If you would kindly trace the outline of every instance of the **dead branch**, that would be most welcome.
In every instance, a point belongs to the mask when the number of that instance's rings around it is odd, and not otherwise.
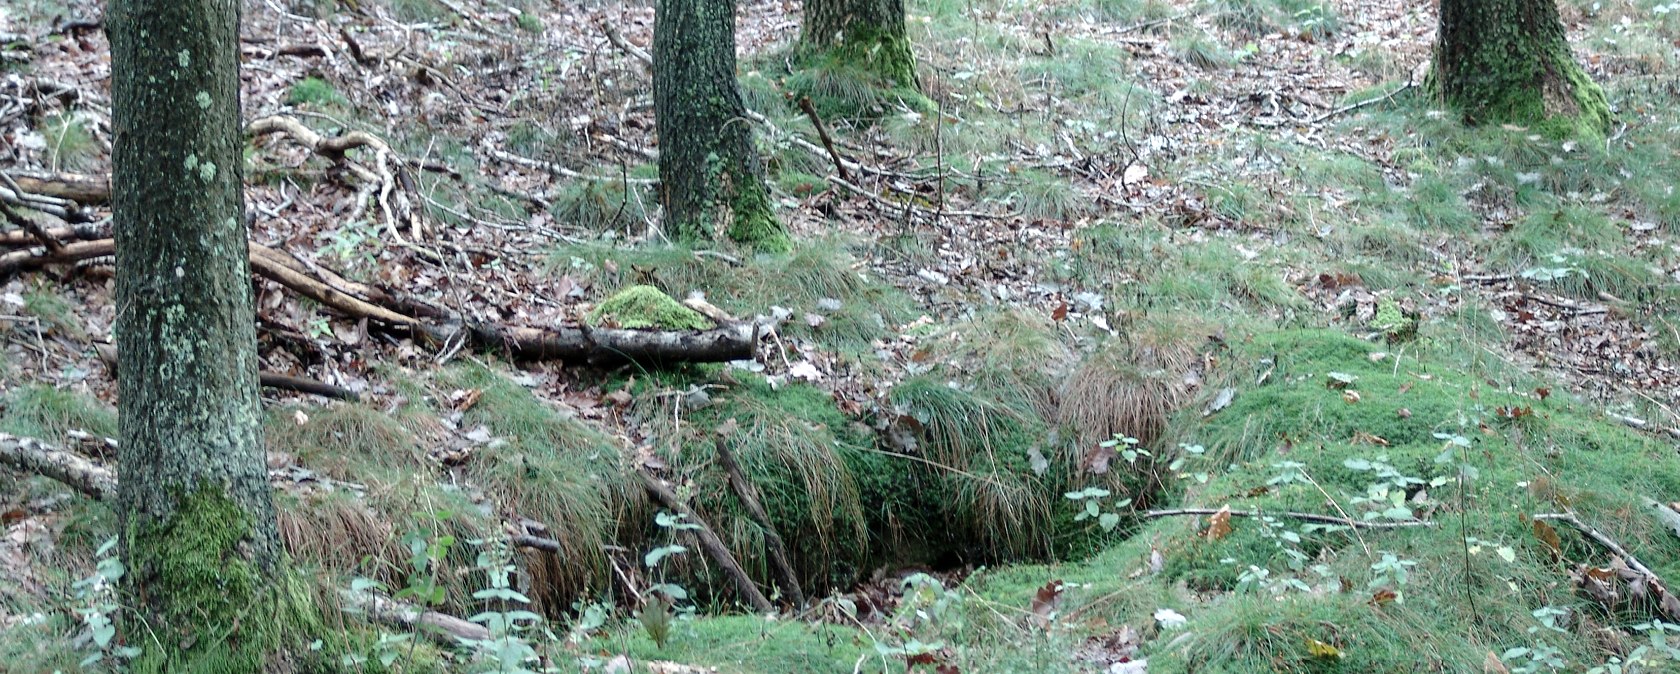
[[[1636,598],[1648,598],[1654,601],[1661,613],[1670,620],[1680,620],[1680,599],[1669,591],[1663,579],[1609,536],[1585,524],[1573,513],[1545,513],[1532,516],[1535,521],[1550,520],[1565,523],[1613,554],[1608,568],[1595,570],[1585,566],[1572,575],[1580,588],[1601,601],[1613,597],[1605,583],[1612,576],[1621,579],[1627,586],[1630,595]]]
[[[658,180],[641,178],[612,178],[587,174],[550,162],[529,158],[492,148],[488,150],[488,155],[497,160],[546,172],[555,175],[568,178],[601,182],[622,182],[626,184],[647,185],[658,184]]]
[[[100,205],[110,202],[111,190],[108,176],[67,173],[29,172],[17,172],[10,175],[21,190],[32,194],[73,201],[84,206]]]
[[[0,463],[28,473],[42,475],[69,486],[94,499],[104,501],[114,501],[117,495],[117,483],[111,471],[76,453],[61,449],[35,439],[0,433]]]
[[[25,216],[3,202],[0,202],[0,215],[4,215],[6,220],[18,226],[40,243],[52,254],[61,254],[63,249],[63,244],[49,233],[41,224]]]
[[[259,385],[265,388],[317,395],[323,397],[354,402],[359,400],[358,394],[347,389],[310,379],[263,371],[259,373]],[[115,346],[108,343],[94,342],[95,353],[105,365],[113,378],[119,376],[120,361]]]
[[[680,362],[722,362],[752,358],[758,335],[756,324],[726,323],[708,331],[650,331],[580,326],[550,329],[463,323],[453,312],[413,299],[400,297],[379,288],[349,281],[316,264],[254,243],[247,245],[252,272],[349,317],[369,319],[380,325],[439,343],[449,343],[465,335],[477,347],[500,351],[517,360],[562,360],[604,365],[632,362],[651,365]],[[39,246],[0,254],[0,273],[116,254],[112,239],[67,243],[56,253]],[[276,387],[284,387],[287,383],[275,380]]]
[[[85,224],[50,227],[44,230],[48,236],[58,241],[97,240],[111,237],[110,229],[106,224],[85,223]],[[34,235],[28,231],[13,231],[0,232],[0,247],[32,246],[42,242]]]
[[[836,167],[839,177],[844,180],[851,180],[850,176],[845,166],[845,162],[837,150],[826,126],[818,114],[812,102],[808,96],[801,96],[798,102],[799,107],[803,110],[818,132],[819,137]]]
[[[1354,528],[1383,529],[1436,526],[1434,522],[1423,520],[1413,520],[1389,522],[1372,522],[1319,514],[1288,511],[1222,510],[1231,516],[1244,517],[1278,516],[1310,522],[1343,526]],[[1145,518],[1150,519],[1164,517],[1194,515],[1212,515],[1220,513],[1222,509],[1204,508],[1182,508],[1178,509],[1148,510],[1140,514]]]
[[[1614,540],[1601,532],[1585,524],[1574,513],[1543,513],[1534,515],[1531,519],[1558,521],[1569,525],[1616,556],[1624,560],[1628,567],[1654,581],[1660,583],[1661,579],[1657,574]]]
[[[24,269],[36,269],[52,264],[70,263],[86,259],[114,255],[115,251],[113,239],[66,243],[57,253],[47,250],[43,245],[8,252],[0,255],[0,274],[8,273]]]
[[[646,490],[663,506],[685,517],[691,523],[698,526],[693,533],[700,547],[724,572],[731,580],[746,602],[758,613],[771,613],[775,608],[753,582],[709,525],[688,507],[657,477],[644,467],[637,469]]]
[[[483,641],[492,636],[485,626],[442,613],[424,609],[374,593],[347,590],[342,592],[348,606],[360,611],[375,621],[421,633],[440,645],[450,647],[460,646],[463,641]]]
[[[653,57],[649,52],[627,41],[616,29],[610,21],[603,21],[601,25],[610,43],[643,63],[643,65],[651,68],[653,64]]]
[[[346,167],[362,181],[373,186],[385,226],[399,245],[407,243],[400,230],[405,223],[413,236],[423,235],[419,210],[413,206],[419,199],[412,189],[412,180],[408,178],[404,166],[408,162],[399,157],[384,140],[363,131],[352,131],[336,137],[325,138],[293,117],[277,115],[253,120],[247,130],[253,136],[282,133],[324,158]],[[374,155],[370,167],[349,159],[346,154],[350,149],[369,148]]]
[[[472,341],[482,347],[504,353],[516,360],[560,360],[605,365],[627,362],[646,364],[663,364],[679,362],[724,362],[751,358],[757,339],[757,327],[746,324],[731,324],[712,330],[696,332],[676,331],[649,331],[611,328],[561,327],[550,329],[477,325],[469,327]]]
[[[748,480],[726,445],[721,435],[714,439],[716,453],[727,474],[731,486],[751,517],[763,530],[768,553],[779,584],[788,600],[798,609],[804,607],[805,599],[796,574],[790,562],[784,542],[757,498],[757,489]]]

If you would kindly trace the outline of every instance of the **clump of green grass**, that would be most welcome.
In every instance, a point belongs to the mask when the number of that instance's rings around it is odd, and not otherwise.
[[[323,79],[316,77],[307,77],[293,84],[288,92],[287,103],[291,105],[316,107],[317,108],[344,105],[349,102],[336,89],[332,84]]]
[[[1007,203],[1012,203],[1024,216],[1034,219],[1064,221],[1074,219],[1091,212],[1091,204],[1075,190],[1069,180],[1041,171],[1030,169],[1018,172],[1017,181],[992,183],[996,186],[986,190]]]
[[[53,115],[46,119],[43,128],[46,141],[50,169],[56,171],[62,170],[71,171],[85,169],[99,151],[99,147],[83,116],[75,113],[66,112]]]
[[[452,24],[456,15],[447,7],[436,0],[389,0],[388,6],[395,18],[406,23],[419,23]]]
[[[60,294],[46,284],[37,284],[28,289],[24,294],[24,312],[38,318],[47,329],[80,341],[86,338],[86,332],[75,312],[75,307]]]
[[[65,443],[68,431],[81,431],[100,437],[116,437],[118,432],[116,411],[87,395],[44,385],[32,385],[17,389],[4,398],[4,411],[0,415],[0,430],[16,435],[31,437],[57,444]]]
[[[573,225],[591,231],[600,232],[617,231],[628,232],[645,225],[658,206],[658,198],[651,185],[626,181],[621,179],[586,179],[573,179],[555,194],[550,211],[556,222]],[[650,164],[632,170],[629,177],[636,179],[657,177],[657,167]]]
[[[283,407],[269,411],[265,425],[265,438],[271,450],[294,454],[301,464],[337,479],[352,481],[382,480],[395,483],[407,475],[427,471],[430,467],[422,439],[409,429],[424,424],[416,419],[399,419],[363,405],[351,403],[324,407]]]
[[[450,368],[438,382],[451,388],[478,390],[478,401],[462,416],[465,429],[483,424],[496,439],[475,451],[467,471],[477,485],[512,512],[548,526],[547,536],[559,542],[564,564],[552,569],[545,586],[532,591],[540,606],[552,613],[565,610],[578,595],[607,587],[611,579],[602,546],[615,543],[644,507],[643,491],[616,441],[569,416],[492,370],[475,364]]]
[[[1235,56],[1207,35],[1198,33],[1184,33],[1172,40],[1170,47],[1178,60],[1192,66],[1209,71],[1227,68],[1236,62]]]
[[[982,393],[962,389],[960,384],[933,373],[905,380],[891,391],[891,400],[916,422],[922,454],[935,466],[948,499],[944,519],[961,538],[974,542],[973,553],[981,558],[1013,558],[1048,554],[1052,548],[1052,494],[1031,469],[1033,447],[1044,457],[1056,457],[1062,449],[1043,445],[1048,425],[1029,407],[1009,404]]]

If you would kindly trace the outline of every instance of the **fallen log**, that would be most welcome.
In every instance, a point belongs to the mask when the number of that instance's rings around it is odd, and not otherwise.
[[[722,362],[752,358],[759,334],[756,324],[735,322],[706,331],[655,331],[589,327],[585,325],[542,328],[480,324],[463,325],[454,312],[372,286],[351,282],[327,269],[255,243],[247,245],[252,272],[349,317],[368,319],[380,327],[439,344],[455,344],[463,337],[475,347],[499,352],[514,360],[562,360],[602,366],[632,362],[648,366],[684,362]],[[56,252],[39,245],[0,254],[0,274],[116,254],[112,238],[65,243]]]
[[[67,173],[35,172],[16,172],[9,175],[22,190],[29,193],[73,201],[83,206],[101,205],[110,202],[111,190],[108,176]]]
[[[111,238],[110,226],[91,223],[44,228],[44,232],[49,236],[60,241],[85,241]],[[20,230],[0,231],[0,246],[7,247],[32,246],[40,243],[39,238],[31,232]]]

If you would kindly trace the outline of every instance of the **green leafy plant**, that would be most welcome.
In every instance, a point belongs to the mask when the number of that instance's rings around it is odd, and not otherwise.
[[[139,655],[140,649],[130,646],[119,646],[114,643],[116,630],[112,617],[122,608],[117,600],[116,587],[126,571],[120,559],[111,554],[118,544],[118,538],[113,536],[99,547],[95,554],[98,559],[94,573],[71,584],[77,603],[73,610],[80,619],[84,630],[75,641],[91,652],[79,663],[85,669],[108,659],[127,660]]]

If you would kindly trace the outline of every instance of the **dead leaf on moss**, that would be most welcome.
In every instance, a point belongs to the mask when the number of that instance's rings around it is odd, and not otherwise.
[[[1203,536],[1209,540],[1219,540],[1230,534],[1234,530],[1229,520],[1231,520],[1230,508],[1227,504],[1210,517],[1208,528],[1203,532]]]

